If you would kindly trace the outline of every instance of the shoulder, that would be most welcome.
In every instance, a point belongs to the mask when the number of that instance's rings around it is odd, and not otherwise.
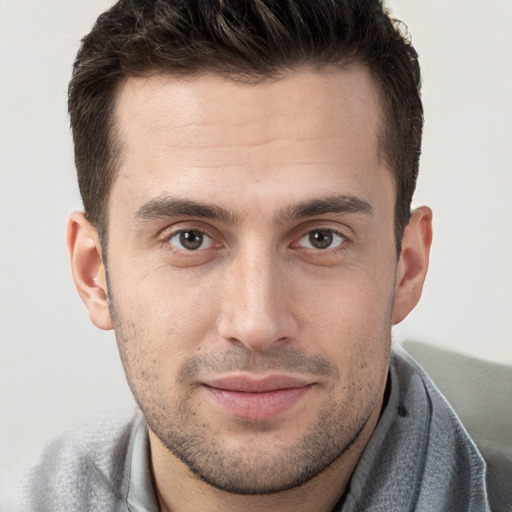
[[[129,450],[134,426],[140,417],[140,412],[130,416],[102,417],[69,430],[48,445],[43,454],[38,465],[18,477],[16,494],[11,500],[13,505],[8,510],[67,512],[94,511],[117,511],[121,500],[126,479]]]
[[[415,502],[418,510],[432,510],[432,504],[436,502],[439,510],[476,511],[489,510],[487,502],[486,469],[484,460],[455,412],[441,392],[420,365],[399,347],[395,347],[391,361],[392,372],[395,373],[399,389],[399,405],[404,404],[405,409],[409,411],[411,418],[400,418],[401,410],[398,411],[395,430],[400,432],[401,440],[416,438],[418,448],[416,462],[417,473]]]
[[[487,466],[487,485],[493,511],[509,510],[512,505],[512,489],[510,483],[512,476],[512,367],[479,359],[427,344],[412,341],[404,343],[405,350],[421,365],[432,379],[431,386],[442,393],[484,458]]]
[[[394,347],[391,364],[398,377],[401,399],[413,407],[420,403],[419,396],[424,396],[425,417],[428,421],[428,433],[430,446],[439,448],[444,454],[443,446],[449,446],[453,448],[448,452],[457,457],[462,455],[473,461],[478,467],[483,466],[483,460],[474,442],[470,437],[453,408],[430,377],[420,365],[401,347]],[[454,445],[461,445],[456,451]]]

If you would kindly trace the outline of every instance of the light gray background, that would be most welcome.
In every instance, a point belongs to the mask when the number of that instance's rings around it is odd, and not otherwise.
[[[81,206],[76,185],[66,107],[66,88],[79,39],[88,31],[97,15],[112,3],[106,0],[0,0],[0,445],[0,466],[31,462],[45,440],[55,435],[69,424],[102,411],[127,407],[131,401],[118,358],[113,334],[97,330],[90,323],[72,283],[64,240],[67,214]],[[435,233],[430,272],[421,304],[395,332],[394,339],[413,338],[496,361],[512,363],[512,227],[512,172],[511,155],[512,113],[512,0],[493,0],[485,4],[478,0],[390,0],[395,15],[407,23],[421,57],[424,76],[424,98],[426,121],[421,173],[415,205],[428,204],[433,208]]]

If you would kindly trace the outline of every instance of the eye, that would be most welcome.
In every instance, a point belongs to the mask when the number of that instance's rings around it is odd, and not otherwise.
[[[202,249],[208,249],[215,243],[212,239],[202,231],[195,229],[188,229],[186,230],[182,230],[175,233],[168,239],[168,243],[179,249],[187,251],[196,251]]]
[[[317,229],[312,231],[311,231],[302,237],[299,242],[299,245],[312,249],[322,250],[334,248],[340,246],[345,241],[345,237],[335,231],[327,229]]]

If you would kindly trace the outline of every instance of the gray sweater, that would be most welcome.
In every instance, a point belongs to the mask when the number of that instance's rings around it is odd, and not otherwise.
[[[485,478],[485,463],[453,411],[422,369],[400,349],[395,348],[391,358],[390,373],[390,392],[386,407],[352,477],[345,494],[332,512],[380,511],[385,512],[482,512],[490,510],[487,500]],[[126,424],[101,423],[71,432],[49,445],[40,463],[20,486],[12,510],[30,512],[158,512],[158,505],[153,487],[147,430],[143,415],[139,412]]]

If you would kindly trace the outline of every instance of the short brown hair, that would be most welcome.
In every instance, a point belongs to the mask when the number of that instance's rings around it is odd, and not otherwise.
[[[423,123],[423,112],[420,94],[420,72],[417,53],[401,31],[400,23],[392,20],[380,0],[121,0],[98,18],[92,30],[83,40],[75,62],[69,89],[69,107],[79,185],[86,215],[106,240],[108,196],[117,172],[119,151],[115,136],[114,106],[118,87],[128,77],[158,72],[181,76],[211,72],[235,79],[252,82],[268,79],[300,66],[316,67],[356,60],[368,67],[380,88],[384,114],[384,126],[380,138],[381,150],[393,172],[396,184],[395,227],[396,243],[399,250],[404,228],[410,217],[410,205],[417,179]]]

